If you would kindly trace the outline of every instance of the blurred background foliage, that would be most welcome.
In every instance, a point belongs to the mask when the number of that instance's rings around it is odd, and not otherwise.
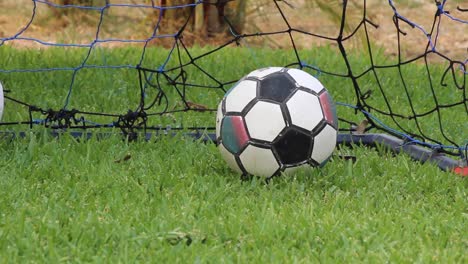
[[[200,2],[199,0],[129,0],[125,1],[113,0],[48,0],[49,3],[59,5],[76,5],[81,6],[104,7],[108,4],[119,4],[126,3],[132,5],[149,5],[167,7],[162,9],[132,8],[139,11],[117,14],[116,8],[105,9],[107,19],[114,17],[113,23],[103,23],[102,38],[107,33],[113,36],[119,31],[115,26],[131,20],[133,32],[128,32],[125,38],[143,38],[148,36],[154,28],[159,23],[157,34],[174,34],[180,30],[184,29],[184,40],[187,45],[196,43],[202,45],[208,44],[215,45],[222,43],[227,37],[237,34],[263,32],[271,31],[273,23],[277,29],[278,21],[282,20],[273,0],[213,0]],[[309,23],[310,17],[317,18],[316,14],[307,18],[309,10],[320,10],[320,20],[327,20],[327,24],[336,27],[341,23],[342,1],[336,0],[332,1],[322,0],[284,0],[277,2],[287,14],[289,19],[293,20],[295,26],[305,31],[310,31]],[[81,32],[86,31],[84,27],[87,23],[90,28],[97,25],[100,17],[99,12],[92,12],[88,9],[72,8],[57,8],[51,4],[49,13],[54,15],[41,18],[44,24],[55,24],[58,28],[73,27],[81,27]],[[266,45],[272,47],[283,47],[285,40],[274,37],[265,36],[253,40],[253,45]],[[350,0],[347,5],[354,6],[363,6],[360,0]],[[156,45],[169,46],[171,42],[167,40],[158,40]],[[361,11],[357,11],[355,16],[357,21],[362,18]],[[175,6],[186,6],[183,8],[168,8]],[[350,28],[352,23],[348,23],[345,27]],[[121,18],[126,16],[125,21]],[[325,29],[323,34],[328,33]]]
[[[211,37],[226,33],[236,33],[241,34],[246,26],[246,17],[259,16],[265,16],[269,13],[260,12],[267,7],[272,7],[273,1],[269,0],[219,0],[205,1],[201,4],[194,6],[200,0],[145,0],[141,1],[133,0],[129,0],[128,4],[143,4],[166,7],[177,6],[191,6],[186,8],[167,9],[161,14],[156,10],[145,16],[145,20],[152,21],[156,18],[163,18],[161,27],[162,31],[172,32],[175,29],[179,29],[189,20],[187,25],[188,30],[198,32],[202,31],[206,36]],[[282,1],[292,9],[299,8],[319,8],[328,16],[338,24],[341,18],[342,5],[341,1],[313,0],[300,0],[298,1]],[[113,2],[113,0],[48,0],[51,2],[61,5],[73,5],[101,7]],[[83,9],[52,8],[55,16],[61,17],[65,15],[70,16],[72,12],[78,13],[82,15],[87,11]],[[229,28],[229,22],[232,28],[237,32],[229,32]],[[357,1],[350,1],[351,4],[357,5]],[[224,15],[228,18],[228,22],[223,17]],[[255,25],[251,24],[247,26],[255,27]],[[192,8],[195,9],[192,15]]]
[[[343,0],[242,0],[52,0],[36,1],[35,17],[31,23],[34,2],[30,0],[0,0],[0,37],[10,37],[15,35],[30,23],[28,29],[20,34],[26,37],[35,38],[50,42],[75,43],[90,43],[96,39],[111,39],[148,40],[153,34],[169,36],[152,39],[150,45],[169,47],[174,42],[170,37],[183,29],[184,45],[220,45],[234,34],[255,34],[259,33],[285,31],[290,29],[275,4],[279,5],[288,23],[294,30],[292,34],[299,48],[336,45],[335,41],[325,41],[298,32],[306,32],[337,39],[341,22],[343,4]],[[359,48],[367,46],[364,30],[353,31],[363,22],[365,12],[366,21],[372,21],[378,28],[367,23],[369,37],[375,45],[383,48],[385,53],[392,56],[397,56],[397,32],[395,28],[394,13],[387,1],[377,0],[348,0],[344,35],[355,34],[345,43],[350,46]],[[464,61],[467,55],[466,44],[468,40],[463,33],[466,25],[444,17],[443,28],[439,33],[438,47],[440,51]],[[433,24],[437,8],[433,1],[415,0],[402,0],[393,2],[399,13],[429,31]],[[400,23],[401,30],[409,34],[402,36],[401,49],[404,53],[417,54],[427,45],[427,36],[417,29],[405,23]],[[243,40],[249,45],[283,48],[291,47],[291,40],[287,34],[269,34]],[[464,7],[466,0],[451,0],[446,2],[444,9],[461,20],[468,20],[468,12],[457,12],[457,6]],[[124,5],[139,5],[154,6],[158,8],[130,8]],[[17,41],[16,45],[41,46],[34,43]],[[100,8],[108,4],[115,4],[109,8],[104,9],[102,22]],[[115,46],[120,44],[115,42],[101,45]],[[76,5],[95,8],[75,8]]]

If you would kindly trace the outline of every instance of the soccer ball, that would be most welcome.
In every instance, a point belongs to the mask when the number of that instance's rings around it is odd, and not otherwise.
[[[222,156],[231,168],[245,175],[255,175],[270,178],[283,172],[287,173],[305,165],[314,167],[323,166],[331,156],[336,144],[338,126],[335,106],[328,92],[318,80],[303,70],[277,67],[270,67],[253,71],[238,82],[228,91],[218,106],[216,125],[216,134],[218,146]]]

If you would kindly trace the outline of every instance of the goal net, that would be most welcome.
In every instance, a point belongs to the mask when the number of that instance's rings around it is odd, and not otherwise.
[[[468,100],[466,84],[468,60],[468,6],[459,1],[392,1],[329,1],[281,0],[241,1],[211,0],[207,1],[161,0],[7,0],[0,4],[0,81],[3,85],[5,100],[1,128],[5,131],[19,127],[42,127],[70,130],[116,128],[124,132],[181,130],[194,131],[209,131],[214,129],[216,106],[226,91],[238,80],[249,72],[262,67],[277,66],[300,68],[316,76],[328,89],[336,102],[341,132],[361,133],[383,131],[403,139],[406,144],[416,144],[445,153],[461,156],[466,155],[468,140]]]

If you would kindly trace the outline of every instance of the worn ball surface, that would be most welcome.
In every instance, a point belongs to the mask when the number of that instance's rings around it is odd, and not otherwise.
[[[231,168],[245,175],[254,175],[268,178],[306,165],[315,167],[324,165],[331,156],[336,144],[338,126],[335,106],[328,92],[316,78],[302,70],[277,67],[270,67],[253,71],[238,82],[228,91],[218,106],[216,125],[216,135],[219,149],[223,157]]]

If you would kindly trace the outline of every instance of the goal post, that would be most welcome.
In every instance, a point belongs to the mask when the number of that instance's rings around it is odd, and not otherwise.
[[[216,105],[227,90],[248,72],[262,67],[277,66],[299,68],[316,76],[328,89],[337,103],[341,135],[338,140],[345,145],[357,143],[368,145],[384,144],[396,152],[405,152],[417,160],[434,162],[447,171],[466,167],[468,139],[468,98],[466,84],[468,57],[466,42],[468,27],[468,7],[457,1],[446,1],[408,5],[393,1],[289,1],[267,0],[254,1],[140,0],[125,1],[113,0],[19,0],[0,2],[0,17],[0,80],[3,84],[5,103],[0,127],[4,136],[11,137],[10,129],[33,129],[44,126],[59,134],[63,131],[86,135],[108,129],[117,129],[126,135],[169,133],[180,131],[189,135],[205,135],[209,141],[214,126]]]

